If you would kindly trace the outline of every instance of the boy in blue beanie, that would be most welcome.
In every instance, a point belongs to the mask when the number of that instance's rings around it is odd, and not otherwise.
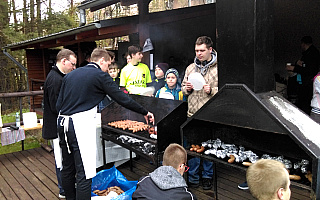
[[[181,90],[181,85],[178,81],[179,75],[178,71],[174,68],[171,68],[167,70],[165,76],[165,82],[166,80],[165,86],[158,90],[156,94],[157,99],[158,98],[162,98],[161,96],[165,93],[169,93],[173,96],[172,99],[177,100],[181,100],[186,101],[186,97],[183,94]]]

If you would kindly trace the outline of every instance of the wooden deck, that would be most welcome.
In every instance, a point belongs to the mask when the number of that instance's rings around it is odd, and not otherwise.
[[[23,200],[34,199],[49,199],[51,200],[58,199],[58,190],[57,181],[55,173],[54,159],[53,154],[48,152],[42,148],[33,149],[9,154],[0,155],[0,199],[19,199]],[[253,199],[249,191],[247,190],[243,191],[238,189],[237,185],[245,180],[245,172],[218,165],[217,167],[218,189],[218,199],[225,200]],[[142,158],[133,160],[133,171],[130,171],[129,162],[128,162],[116,168],[129,180],[137,180],[142,176],[144,176],[153,171],[156,167],[146,160]],[[309,199],[309,190],[301,189],[291,185],[292,195],[291,200],[305,200]],[[190,190],[200,199],[207,200],[215,199],[213,190],[203,191],[200,186],[199,188]]]

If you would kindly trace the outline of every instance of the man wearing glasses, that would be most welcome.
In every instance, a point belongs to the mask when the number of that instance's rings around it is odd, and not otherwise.
[[[133,194],[132,199],[137,200],[141,199],[160,200],[166,199],[185,200],[194,200],[198,198],[194,195],[188,190],[187,185],[183,177],[184,172],[188,171],[189,167],[186,166],[187,158],[187,154],[184,148],[177,144],[170,144],[166,149],[163,156],[163,166],[161,166],[155,170],[147,176],[141,178],[138,183],[136,191]]]
[[[58,97],[63,77],[68,73],[75,69],[77,60],[76,56],[74,52],[68,49],[63,49],[58,52],[56,59],[56,65],[52,67],[52,68],[48,75],[44,84],[43,111],[43,122],[42,137],[47,140],[52,140],[51,144],[57,143],[57,147],[59,145],[58,142],[57,121],[58,113],[56,109],[56,104]],[[59,198],[64,198],[65,196],[64,191],[62,187],[61,178],[60,166],[56,166],[56,172],[58,181],[59,193]]]

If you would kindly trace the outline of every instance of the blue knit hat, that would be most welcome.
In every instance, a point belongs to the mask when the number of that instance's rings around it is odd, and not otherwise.
[[[167,76],[169,73],[173,73],[177,78],[178,79],[179,79],[179,75],[178,71],[174,68],[171,68],[167,70],[165,74],[165,78],[167,78]]]

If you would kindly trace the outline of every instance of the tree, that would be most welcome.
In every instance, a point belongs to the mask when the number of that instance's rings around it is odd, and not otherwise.
[[[42,31],[41,22],[41,4],[40,0],[36,0],[37,8],[37,20],[36,18],[37,24],[37,28],[38,36],[39,36],[43,35],[40,33],[42,33],[41,29]]]
[[[34,8],[34,0],[30,0],[30,32],[34,32],[35,24]]]

